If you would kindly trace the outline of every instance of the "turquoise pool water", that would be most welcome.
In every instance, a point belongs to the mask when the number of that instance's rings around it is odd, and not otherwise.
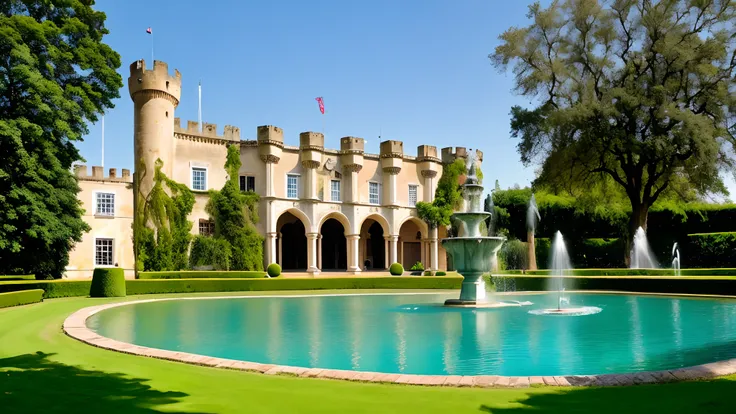
[[[595,306],[603,309],[600,313],[584,316],[533,315],[528,311],[554,306],[557,295],[515,295],[502,298],[533,301],[532,306],[482,310],[445,308],[437,305],[452,296],[432,294],[283,297],[177,300],[132,304],[102,311],[88,320],[88,326],[100,335],[144,346],[226,358],[285,365],[394,373],[468,375],[582,375],[670,369],[736,357],[736,301],[624,295],[570,294],[570,306]]]

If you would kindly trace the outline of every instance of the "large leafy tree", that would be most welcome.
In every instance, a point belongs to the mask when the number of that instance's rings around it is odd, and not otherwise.
[[[120,65],[120,56],[101,40],[108,32],[104,25],[105,14],[92,9],[93,1],[71,0],[5,0],[0,3],[0,152],[2,159],[0,166],[0,273],[17,272],[35,273],[39,277],[60,277],[68,261],[68,252],[88,228],[81,218],[82,210],[77,198],[78,184],[70,170],[73,162],[82,159],[74,144],[88,131],[86,122],[95,122],[103,109],[113,107],[112,100],[118,97],[123,80],[116,70]]]
[[[623,190],[631,205],[629,238],[639,226],[646,229],[648,209],[667,191],[727,194],[719,173],[735,166],[728,154],[734,143],[734,115],[736,111],[736,3],[732,0],[568,0],[553,1],[547,9],[536,3],[529,7],[530,26],[510,28],[500,36],[501,43],[490,57],[501,70],[513,67],[516,92],[539,103],[532,108],[512,107],[511,134],[519,140],[518,149],[525,164],[537,163],[542,165],[535,184],[559,189],[584,188],[602,180],[611,180]]]

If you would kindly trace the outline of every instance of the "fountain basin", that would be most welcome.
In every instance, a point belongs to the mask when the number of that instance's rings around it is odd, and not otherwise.
[[[453,214],[452,218],[455,222],[458,228],[459,238],[477,238],[481,237],[480,230],[480,223],[491,217],[491,213],[483,212],[459,212]]]
[[[447,300],[444,305],[451,306],[469,306],[485,304],[485,284],[481,276],[491,268],[492,260],[505,241],[506,237],[455,237],[441,240],[443,247],[452,258],[454,267],[463,277],[460,298]]]

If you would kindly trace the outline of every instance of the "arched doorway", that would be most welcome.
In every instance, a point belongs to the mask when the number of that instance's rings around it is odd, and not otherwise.
[[[429,263],[424,263],[423,247],[424,243],[423,241],[426,237],[419,225],[414,219],[409,219],[402,224],[399,231],[398,248],[398,252],[399,260],[406,270],[410,270],[412,266],[418,262],[422,263],[425,269],[429,269]]]
[[[360,237],[361,249],[361,268],[369,270],[378,269],[387,269],[386,241],[385,237],[389,233],[385,233],[382,224],[373,219],[369,218],[364,221],[361,227]]]
[[[336,270],[347,270],[347,241],[345,235],[345,228],[341,222],[334,218],[328,218],[322,225],[320,229],[321,241],[321,263],[323,271]]]
[[[307,247],[306,230],[303,222],[291,213],[287,212],[280,216],[277,222],[277,228],[279,235],[277,254],[277,262],[281,264],[282,270],[287,271],[303,271],[307,269]]]

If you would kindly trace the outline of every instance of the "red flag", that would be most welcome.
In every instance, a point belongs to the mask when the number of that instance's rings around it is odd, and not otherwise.
[[[152,30],[149,26],[146,30],[146,31],[148,34],[152,34]]]
[[[323,98],[322,97],[319,97],[315,98],[319,105],[320,112],[323,114],[325,113]]]

